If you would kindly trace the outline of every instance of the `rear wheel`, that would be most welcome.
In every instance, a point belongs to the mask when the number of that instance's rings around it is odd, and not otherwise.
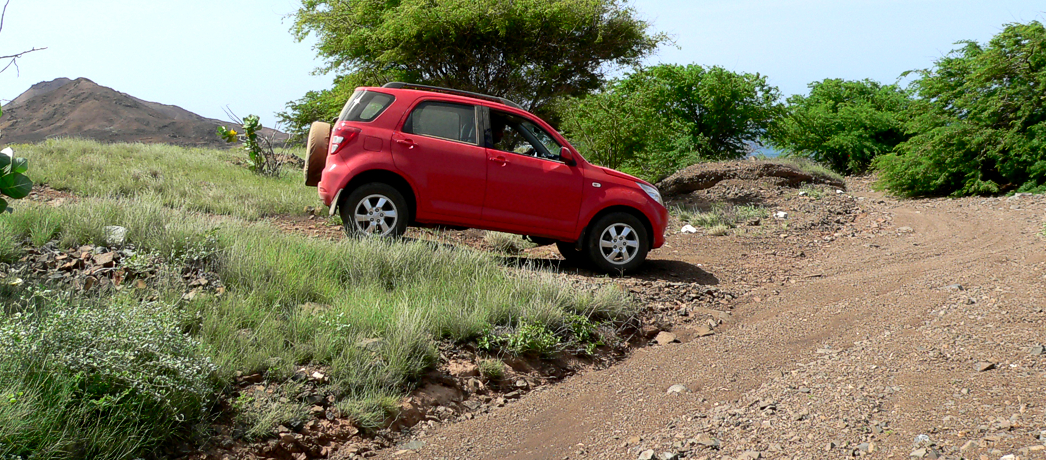
[[[305,184],[308,186],[317,186],[320,181],[323,170],[325,166],[331,131],[331,125],[323,122],[313,122],[310,128],[306,148],[307,158],[305,164]]]
[[[358,187],[343,200],[339,207],[340,214],[347,234],[353,236],[399,237],[405,232],[409,218],[409,210],[403,195],[395,188],[385,183],[373,182]]]
[[[643,263],[649,250],[649,242],[646,229],[640,220],[631,214],[616,212],[602,217],[593,225],[585,241],[584,251],[592,262],[599,270],[610,273],[622,273],[633,270]]]

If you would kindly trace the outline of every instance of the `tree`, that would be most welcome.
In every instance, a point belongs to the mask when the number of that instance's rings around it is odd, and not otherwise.
[[[894,153],[878,157],[872,164],[881,171],[879,185],[895,193],[906,196],[995,194],[1013,191],[1046,192],[1046,44],[1046,28],[1038,21],[1025,24],[1009,24],[985,46],[972,41],[958,42],[963,46],[935,62],[934,68],[916,72],[919,78],[911,84],[918,98],[912,106],[908,131],[914,134],[911,139],[899,145]]]
[[[867,171],[874,157],[892,152],[895,146],[907,139],[904,122],[910,100],[907,94],[896,85],[882,85],[871,80],[849,81],[838,79],[826,79],[820,82],[811,83],[809,96],[796,95],[789,98],[787,114],[776,123],[769,137],[769,143],[787,154],[809,158],[825,165],[842,174],[861,174]]]
[[[562,96],[580,96],[599,88],[605,79],[605,72],[617,67],[636,64],[666,39],[661,35],[649,35],[648,24],[637,18],[634,11],[614,0],[304,0],[296,15],[292,31],[299,41],[314,33],[318,40],[316,51],[327,62],[320,72],[334,72],[345,77],[336,87],[338,93],[345,93],[349,82],[381,83],[383,79],[394,78],[409,82],[448,87],[506,97],[539,114],[546,114],[552,103]],[[326,114],[334,112],[325,99],[328,94],[321,91],[289,105],[284,118],[291,126],[299,109],[322,105]]]
[[[696,65],[660,65],[639,70],[609,84],[600,93],[572,100],[564,111],[563,128],[584,153],[594,161],[612,167],[620,166],[649,180],[657,180],[701,159],[714,160],[741,158],[749,152],[751,143],[758,142],[782,111],[778,88],[766,84],[766,78],[758,74],[740,74],[718,67],[707,68]]]

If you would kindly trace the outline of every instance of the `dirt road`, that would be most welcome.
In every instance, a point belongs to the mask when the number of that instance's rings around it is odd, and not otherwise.
[[[544,387],[472,420],[440,426],[416,437],[412,450],[386,449],[380,458],[545,459],[611,458],[616,459],[659,458],[839,458],[855,455],[873,458],[1000,458],[1011,453],[1022,458],[1046,458],[1046,356],[1038,346],[1046,343],[1046,242],[1041,235],[1046,197],[986,198],[895,201],[855,184],[849,190],[864,212],[848,235],[827,236],[829,243],[812,246],[784,238],[770,246],[696,235],[672,235],[668,246],[652,254],[653,259],[677,259],[718,281],[723,290],[743,286],[744,294],[732,302],[733,316],[711,336],[697,337],[681,327],[674,330],[684,342],[643,348],[623,362],[608,369],[581,373],[556,385]],[[675,383],[688,389],[678,394],[665,393]]]

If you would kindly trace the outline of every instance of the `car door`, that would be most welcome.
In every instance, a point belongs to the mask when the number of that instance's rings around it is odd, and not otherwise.
[[[481,216],[485,190],[487,156],[484,147],[478,144],[476,107],[472,105],[432,100],[426,100],[419,103],[413,108],[400,129],[394,132],[392,145],[393,159],[396,166],[407,175],[417,189],[417,217],[422,220],[429,218],[447,222],[446,216],[454,217],[453,221],[478,220]]]
[[[488,117],[492,132],[487,149],[487,183],[483,208],[483,220],[506,224],[520,232],[536,235],[569,236],[574,234],[581,202],[583,175],[579,168],[565,164],[560,158],[560,145],[547,131],[534,121],[522,116],[491,109]]]

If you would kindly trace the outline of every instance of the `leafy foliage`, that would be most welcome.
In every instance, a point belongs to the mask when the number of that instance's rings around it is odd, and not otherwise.
[[[647,34],[648,26],[618,0],[409,0],[391,1],[369,0],[305,0],[296,14],[292,31],[300,41],[312,33],[318,38],[317,52],[327,63],[320,71],[342,74],[334,90],[311,93],[298,102],[289,104],[284,117],[293,133],[303,132],[302,116],[311,111],[326,116],[306,120],[329,119],[348,98],[335,97],[350,93],[356,83],[380,84],[393,79],[491,94],[512,99],[530,110],[546,115],[551,103],[562,96],[581,96],[600,87],[606,71],[615,66],[636,64],[665,40],[664,36]]]
[[[701,159],[716,160],[739,158],[750,152],[750,144],[760,139],[783,109],[779,101],[779,89],[767,84],[765,77],[758,74],[740,74],[718,67],[707,68],[696,65],[661,65],[638,70],[608,85],[601,92],[565,103],[563,128],[587,157],[608,167],[624,169],[648,180],[655,181]]]
[[[895,146],[907,139],[904,123],[910,99],[906,93],[895,85],[882,85],[871,80],[849,81],[838,79],[826,79],[820,82],[810,83],[810,96],[796,95],[788,98],[788,114],[780,119],[769,136],[770,143],[788,154],[808,158],[828,166],[838,172],[846,174],[861,174],[867,171],[874,157],[892,152]]]
[[[904,196],[996,194],[1011,191],[1046,192],[1046,100],[1043,96],[1043,88],[1046,83],[1046,28],[1038,21],[1025,24],[1009,24],[985,46],[972,41],[960,42],[963,46],[936,62],[934,68],[918,71],[919,79],[911,84],[919,98],[912,106],[910,122],[906,126],[915,136],[898,146],[895,153],[878,157],[873,165],[881,170],[880,185],[893,192]]]
[[[362,86],[378,86],[400,79],[385,75],[370,74],[363,72],[354,72],[349,74],[336,77],[332,88],[319,91],[309,91],[300,99],[286,104],[287,110],[276,114],[282,124],[287,127],[287,131],[291,136],[290,142],[298,144],[304,144],[311,124],[316,121],[324,121],[333,124],[337,119],[342,109],[356,88]]]
[[[259,115],[249,115],[242,120],[236,120],[243,128],[242,134],[223,126],[219,126],[216,133],[220,138],[229,143],[242,141],[244,150],[248,153],[248,160],[251,170],[261,174],[270,176],[279,174],[280,167],[273,149],[273,142],[260,134],[262,128]]]
[[[25,158],[15,157],[12,148],[6,148],[0,151],[0,213],[8,210],[8,203],[4,196],[14,199],[18,199],[23,198],[28,195],[32,188],[33,183],[25,174],[28,169],[28,162]],[[2,109],[0,109],[0,116],[2,116]]]

